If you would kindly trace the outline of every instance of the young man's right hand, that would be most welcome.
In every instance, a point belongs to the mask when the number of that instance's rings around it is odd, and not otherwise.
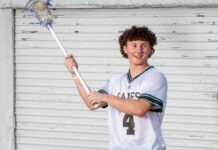
[[[76,76],[75,72],[74,72],[72,67],[75,66],[77,69],[78,67],[78,65],[73,55],[71,54],[70,54],[66,56],[65,59],[65,63],[64,63],[69,72],[74,76]]]

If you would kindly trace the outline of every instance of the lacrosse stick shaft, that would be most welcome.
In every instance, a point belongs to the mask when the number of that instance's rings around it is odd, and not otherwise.
[[[67,54],[62,44],[58,38],[50,25],[47,25],[48,28],[50,32],[56,41],[59,46],[65,57],[67,56]],[[75,73],[77,77],[81,83],[83,87],[87,93],[90,93],[90,90],[82,78],[82,77],[79,72],[75,66],[72,67],[72,68]]]
[[[50,25],[47,25],[47,27],[54,38],[62,51],[65,57],[67,56],[67,54],[62,44],[58,38]]]

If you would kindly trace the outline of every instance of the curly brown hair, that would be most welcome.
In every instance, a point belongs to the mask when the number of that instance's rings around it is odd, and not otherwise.
[[[129,41],[133,41],[137,40],[148,41],[150,43],[151,49],[151,54],[149,55],[149,59],[151,56],[155,51],[156,50],[152,47],[157,44],[157,39],[155,34],[148,28],[144,26],[140,27],[133,26],[129,29],[126,29],[120,36],[119,38],[120,50],[121,53],[124,58],[128,58],[127,54],[124,52],[123,48],[127,43]]]

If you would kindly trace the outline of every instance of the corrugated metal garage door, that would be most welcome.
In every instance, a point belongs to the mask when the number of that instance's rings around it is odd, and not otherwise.
[[[163,125],[164,134],[169,150],[213,150],[218,149],[218,103],[217,99],[218,83],[218,27],[217,23],[218,17],[218,13],[217,9],[210,8],[206,9],[194,8],[153,8],[149,9],[61,9],[53,10],[52,13],[56,15],[54,28],[67,50],[75,55],[80,65],[80,71],[91,88],[98,89],[114,74],[128,70],[127,61],[121,58],[117,42],[117,38],[122,30],[133,25],[147,25],[157,34],[159,43],[157,47],[154,57],[150,60],[150,64],[154,65],[165,73],[169,82],[169,92],[168,105]],[[17,150],[60,150],[85,149],[90,150],[103,149],[107,149],[107,114],[106,110],[98,110],[94,112],[89,112],[85,107],[78,96],[75,86],[71,77],[64,67],[62,54],[47,29],[40,27],[36,22],[35,18],[28,16],[23,16],[22,10],[16,10],[16,43],[15,47],[16,71],[16,136]]]

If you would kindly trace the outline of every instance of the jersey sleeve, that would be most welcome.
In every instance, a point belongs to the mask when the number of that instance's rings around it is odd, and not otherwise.
[[[107,82],[103,87],[98,90],[98,92],[106,94],[110,93],[109,92],[109,81],[107,81]]]
[[[107,81],[107,82],[102,88],[97,91],[104,94],[108,94],[109,92],[109,81]],[[107,105],[106,105],[101,108],[107,108],[109,106]]]
[[[141,99],[143,99],[153,104],[154,105],[151,110],[151,111],[162,112],[166,102],[167,94],[167,81],[164,75],[160,73],[158,73],[153,75],[152,75],[149,80],[148,84],[144,87],[143,91],[138,98]]]

